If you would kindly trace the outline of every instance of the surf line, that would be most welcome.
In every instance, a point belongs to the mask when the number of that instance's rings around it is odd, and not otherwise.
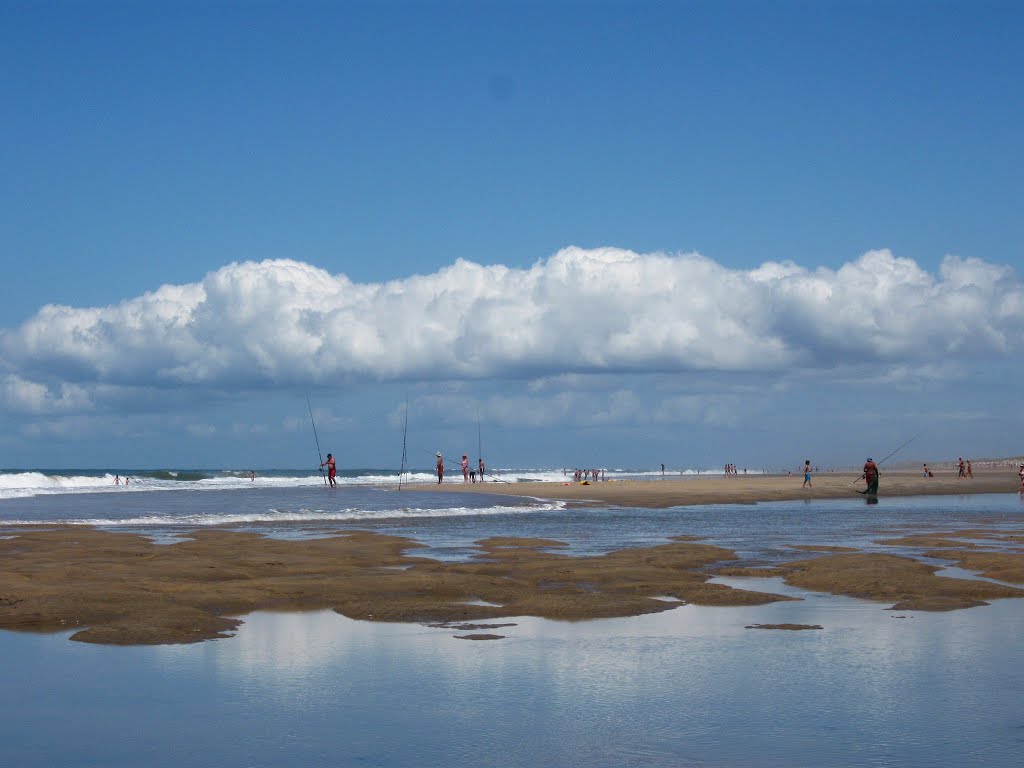
[[[318,453],[318,458],[320,461],[319,470],[326,486],[328,483],[325,473],[324,475],[322,453],[319,444],[317,432],[308,394],[307,392],[306,397],[307,406],[310,416]]]

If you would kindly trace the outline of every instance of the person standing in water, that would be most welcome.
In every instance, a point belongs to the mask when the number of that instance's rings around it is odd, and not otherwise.
[[[485,465],[484,461],[481,456],[478,460],[478,471],[480,482],[484,482],[485,472]]]
[[[335,478],[336,474],[336,463],[331,453],[328,453],[326,461],[321,464],[321,468],[326,465],[328,469],[328,478],[330,487],[336,487],[336,482]]]
[[[876,496],[878,491],[879,477],[879,470],[872,458],[868,457],[864,465],[862,478],[865,480],[867,486],[865,490],[859,492],[869,496]]]
[[[804,479],[802,487],[813,487],[811,481],[811,471],[810,460],[805,460],[804,473]]]
[[[442,454],[438,451],[436,454],[436,468],[438,479],[438,484],[442,483],[444,471],[444,463]]]

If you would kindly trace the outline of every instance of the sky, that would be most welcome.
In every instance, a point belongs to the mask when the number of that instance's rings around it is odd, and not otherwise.
[[[820,466],[856,466],[915,437],[900,461],[1021,455],[1024,414],[1019,406],[1024,346],[1024,7],[1014,2],[307,2],[4,2],[0,2],[0,286],[0,466],[11,468],[316,467],[309,398],[322,447],[346,467],[398,467],[407,413],[407,452],[414,465],[430,466],[432,453],[483,455],[496,467],[799,468],[807,457]]]

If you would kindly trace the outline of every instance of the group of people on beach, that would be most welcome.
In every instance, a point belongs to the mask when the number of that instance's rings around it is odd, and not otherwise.
[[[726,476],[738,476],[740,473],[738,467],[734,464],[726,464],[724,467],[724,472]],[[747,474],[747,470],[745,467],[743,470],[743,474]]]
[[[576,482],[595,482],[606,479],[605,469],[583,469],[575,468],[573,471],[573,480]],[[563,476],[567,475],[567,469],[563,468]]]
[[[973,479],[973,473],[971,463],[969,459],[966,462],[962,457],[958,459],[958,478],[969,478]]]
[[[476,483],[478,473],[480,482],[484,482],[486,468],[484,460],[478,457],[477,467],[472,469],[467,455],[463,454],[461,460],[461,468],[464,480],[464,483]],[[439,484],[443,483],[444,471],[444,458],[441,452],[436,452],[436,470]]]

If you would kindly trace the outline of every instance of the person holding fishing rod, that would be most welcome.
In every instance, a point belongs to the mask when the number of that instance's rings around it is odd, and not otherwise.
[[[328,479],[330,487],[336,487],[336,463],[331,453],[327,453],[327,459],[320,465],[322,469],[326,464],[328,471]]]
[[[862,478],[866,481],[867,488],[863,491],[858,492],[870,496],[877,496],[879,481],[879,471],[878,467],[872,458],[868,457],[864,465]]]
[[[919,437],[921,433],[919,433],[903,443],[876,464],[872,458],[868,457],[865,462],[863,469],[863,473],[858,480],[862,479],[866,481],[867,488],[859,493],[869,497],[869,501],[877,496],[879,480],[879,466],[886,461],[895,455]]]

